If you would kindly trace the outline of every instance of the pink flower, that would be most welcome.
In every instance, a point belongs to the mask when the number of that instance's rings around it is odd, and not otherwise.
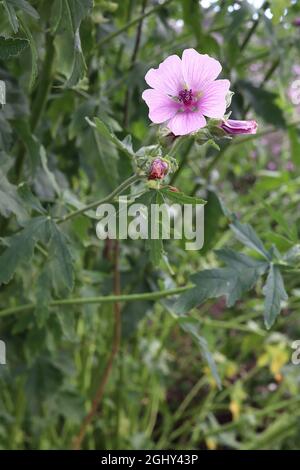
[[[195,49],[185,49],[181,59],[176,55],[171,55],[162,62],[157,69],[150,69],[145,76],[146,83],[152,88],[144,91],[142,96],[149,108],[149,119],[155,123],[166,123],[171,132],[176,135],[185,135],[198,130],[206,126],[206,120],[204,116],[211,118],[223,118],[226,108],[226,95],[229,90],[230,82],[226,80],[216,80],[222,68],[218,61],[206,55],[199,54]]]
[[[149,172],[148,177],[149,180],[158,179],[163,179],[166,175],[168,171],[168,163],[159,158],[156,158],[156,159],[152,161]]]
[[[232,120],[228,119],[228,120],[222,122],[221,126],[224,131],[231,135],[242,134],[255,134],[257,130],[257,122],[253,120],[249,121]]]
[[[298,26],[299,28],[300,24],[300,17],[295,19],[294,18],[293,24],[294,26]]]

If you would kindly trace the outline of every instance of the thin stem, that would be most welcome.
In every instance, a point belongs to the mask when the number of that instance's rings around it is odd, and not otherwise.
[[[117,295],[101,296],[93,297],[84,297],[74,298],[55,300],[50,302],[48,306],[53,307],[71,305],[94,304],[121,302],[145,300],[155,300],[166,297],[178,294],[186,291],[190,289],[193,285],[188,285],[186,286],[180,287],[172,289],[146,293],[129,294]],[[0,311],[0,317],[2,317],[24,312],[29,311],[35,308],[35,303],[29,303],[23,305],[7,308]]]
[[[67,214],[61,218],[56,221],[59,224],[65,222],[70,219],[86,212],[91,209],[95,208],[100,205],[106,203],[110,202],[118,195],[130,186],[140,178],[139,176],[133,175],[120,184],[118,187],[107,196],[95,202],[93,202],[81,208]]]
[[[166,0],[163,4],[159,4],[150,9],[146,12],[140,15],[127,23],[121,28],[114,32],[106,36],[101,40],[99,41],[98,46],[98,47],[103,45],[110,41],[124,32],[140,22],[140,21],[158,11],[172,2],[174,0]]]
[[[228,320],[224,321],[220,320],[216,320],[208,318],[204,318],[200,320],[203,323],[207,326],[210,326],[214,328],[221,328],[225,329],[241,331],[259,335],[262,336],[266,336],[266,332],[260,329],[253,329],[249,327],[246,325],[237,324],[236,322]]]
[[[252,36],[255,32],[258,26],[260,20],[260,16],[258,16],[258,18],[253,22],[252,26],[246,35],[246,36],[240,48],[241,53],[245,48],[250,40]],[[265,13],[265,11],[268,7],[268,3],[270,2],[264,2],[264,3],[261,8]]]

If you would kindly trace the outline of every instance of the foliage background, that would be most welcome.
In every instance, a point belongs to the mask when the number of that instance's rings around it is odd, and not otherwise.
[[[4,449],[65,449],[73,447],[106,369],[122,324],[120,347],[115,354],[101,402],[82,438],[81,447],[88,449],[225,449],[298,449],[300,436],[299,405],[299,366],[291,364],[292,342],[300,338],[299,309],[299,168],[300,164],[299,109],[291,100],[291,85],[300,76],[299,29],[292,23],[300,12],[299,2],[284,0],[265,2],[229,1],[157,0],[61,0],[49,1],[4,0],[0,2],[0,79],[6,81],[7,103],[0,109],[0,210],[1,214],[0,299],[0,338],[7,343],[7,366],[0,366],[0,447]],[[231,108],[234,119],[253,118],[259,122],[259,133],[253,136],[218,142],[221,150],[186,139],[173,152],[179,163],[179,170],[169,181],[183,192],[205,198],[205,247],[199,252],[186,252],[180,242],[165,243],[166,256],[160,257],[160,246],[147,248],[143,242],[123,241],[119,245],[100,242],[95,236],[95,221],[81,213],[64,223],[56,223],[62,216],[106,195],[132,174],[132,148],[128,139],[120,143],[130,133],[134,150],[157,143],[156,127],[149,127],[147,108],[141,97],[145,72],[172,53],[180,53],[189,46],[215,57],[223,64],[223,76],[230,79],[234,95]],[[255,275],[232,303],[219,281],[212,287],[206,270],[217,269],[229,258],[230,278],[242,283],[247,277],[241,252],[255,263]],[[191,299],[191,290],[179,297],[151,298],[151,294],[187,285],[191,273],[200,272],[200,286],[209,285],[201,298]],[[147,294],[125,302],[104,302],[102,296],[119,293],[118,277],[122,294]],[[92,120],[97,115],[115,135],[91,127],[84,117]],[[263,289],[267,276],[265,267],[258,274],[264,255],[274,272],[267,288]],[[270,325],[280,311],[280,303],[283,308],[271,330],[265,328],[263,316],[271,315]],[[217,386],[216,366],[223,389]],[[76,302],[63,304],[67,298],[77,298]]]

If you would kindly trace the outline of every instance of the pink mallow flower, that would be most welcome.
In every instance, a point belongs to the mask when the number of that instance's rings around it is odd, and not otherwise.
[[[149,180],[162,179],[166,176],[168,172],[168,167],[169,169],[167,162],[159,158],[155,158],[152,162],[149,169],[148,178]]]
[[[177,136],[188,134],[206,126],[206,120],[204,116],[217,119],[223,118],[226,108],[226,94],[228,93],[230,84],[229,80],[216,80],[222,70],[221,63],[207,55],[199,54],[195,49],[185,49],[181,59],[176,55],[169,56],[161,63],[157,69],[150,69],[145,76],[146,83],[152,88],[144,91],[142,96],[149,108],[149,119],[156,124],[165,123],[172,133]]]
[[[221,124],[222,129],[230,135],[245,134],[256,134],[257,128],[257,122],[253,120],[248,121],[244,120],[235,120],[227,119],[229,120],[224,120]]]

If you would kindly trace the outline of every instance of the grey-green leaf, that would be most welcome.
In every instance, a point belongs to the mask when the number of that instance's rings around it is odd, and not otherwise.
[[[270,253],[266,250],[262,242],[251,225],[247,224],[243,224],[235,218],[230,225],[231,230],[234,232],[237,239],[246,246],[254,250],[260,254],[265,258],[270,261],[271,257]]]
[[[271,263],[266,283],[263,288],[263,292],[265,296],[265,300],[264,319],[266,327],[269,329],[271,328],[280,312],[281,308],[281,301],[288,301],[288,296],[285,290],[284,283],[279,267]]]
[[[95,117],[93,122],[87,118],[86,117],[86,121],[93,127],[96,128],[100,135],[108,139],[115,144],[115,146],[125,153],[130,158],[134,157],[134,153],[132,149],[133,148],[128,145],[128,138],[125,139],[125,142],[120,141],[112,131],[108,128],[104,122],[99,119],[99,118]]]
[[[74,281],[74,277],[73,262],[69,247],[69,242],[65,234],[58,228],[57,224],[50,220],[50,241],[49,250],[51,258],[51,266],[53,282],[56,290],[58,293],[60,291],[62,286],[64,286],[69,290],[73,290]]]
[[[25,222],[28,218],[28,214],[26,209],[17,191],[17,187],[11,184],[7,179],[4,173],[0,169],[0,213],[6,218],[15,213],[18,223],[23,226]]]
[[[181,192],[173,191],[167,188],[164,188],[160,190],[162,194],[172,201],[176,203],[182,204],[201,205],[205,205],[206,201],[200,198],[192,196],[189,196]]]

